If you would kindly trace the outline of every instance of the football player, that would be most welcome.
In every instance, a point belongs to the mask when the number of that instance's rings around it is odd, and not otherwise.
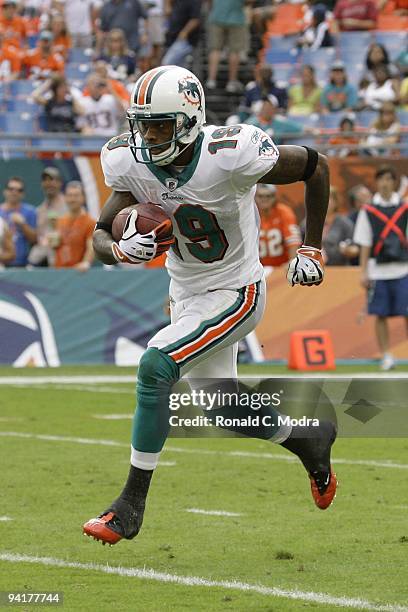
[[[84,533],[109,544],[134,537],[140,530],[149,486],[169,431],[169,394],[172,385],[182,376],[196,379],[225,377],[237,379],[237,343],[256,327],[263,314],[265,303],[265,281],[258,250],[258,216],[254,200],[256,183],[279,184],[305,181],[306,241],[289,265],[287,276],[290,285],[320,285],[324,272],[321,252],[321,240],[329,193],[329,171],[325,157],[304,146],[276,146],[262,129],[247,125],[223,127],[205,124],[205,99],[202,84],[189,70],[175,66],[164,66],[146,72],[136,81],[127,115],[131,131],[109,141],[102,150],[101,158],[106,184],[113,189],[94,231],[94,248],[99,259],[106,264],[124,262],[137,265],[155,258],[160,237],[153,232],[143,235],[137,232],[137,211],[132,212],[127,225],[126,237],[115,243],[110,229],[115,215],[127,205],[150,201],[160,204],[173,222],[175,241],[166,259],[170,279],[171,322],[151,339],[139,363],[137,393],[137,407],[133,423],[130,469],[127,481],[118,498],[101,514],[83,525]],[[278,425],[278,412],[271,406],[269,413],[275,425],[267,437],[299,456],[309,475],[313,497],[318,508],[327,508],[334,498],[337,481],[330,464],[330,451],[336,435],[335,425],[322,421],[312,436],[309,427]]]

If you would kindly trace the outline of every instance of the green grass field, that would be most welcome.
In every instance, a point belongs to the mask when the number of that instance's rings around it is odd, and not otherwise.
[[[283,449],[263,441],[239,439],[169,439],[153,481],[141,534],[131,542],[123,541],[110,549],[82,536],[81,523],[101,512],[119,492],[128,471],[131,414],[134,408],[133,383],[58,381],[54,383],[20,386],[22,376],[48,376],[134,374],[132,369],[71,367],[57,370],[0,370],[0,377],[16,376],[15,384],[0,385],[0,467],[1,481],[0,536],[0,591],[64,591],[64,611],[198,612],[241,611],[283,612],[309,609],[326,611],[352,608],[370,610],[408,610],[408,468],[406,439],[339,439],[335,445],[333,462],[341,484],[334,505],[324,513],[315,507],[310,496],[308,480],[302,466]],[[187,511],[191,509],[231,513],[227,515],[210,515]],[[19,610],[45,609],[45,606],[22,605]],[[100,417],[117,414],[126,416],[113,420]],[[269,368],[272,373],[283,373],[285,368]],[[256,368],[246,367],[244,373],[259,372]],[[374,367],[360,367],[361,371],[376,371]],[[351,373],[346,366],[338,371]]]

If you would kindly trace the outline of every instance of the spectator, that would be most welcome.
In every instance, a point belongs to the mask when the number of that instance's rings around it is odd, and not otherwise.
[[[86,272],[91,266],[94,259],[94,254],[92,244],[92,237],[95,225],[95,220],[85,211],[85,195],[82,184],[77,181],[71,181],[66,185],[65,192],[65,198],[68,209],[68,213],[57,220],[56,225],[57,234],[51,233],[51,238],[54,242],[55,254],[55,267],[60,268],[74,268],[81,272]]]
[[[406,235],[408,235],[408,203],[402,203],[396,190],[397,184],[397,177],[393,166],[381,166],[376,173],[376,182],[377,190],[371,204],[360,210],[354,232],[354,241],[360,245],[361,284],[367,290],[368,304],[368,313],[376,317],[375,326],[377,340],[381,354],[381,370],[389,370],[394,367],[394,359],[390,352],[388,318],[396,316],[404,316],[408,327],[408,252]],[[384,229],[388,222],[391,226],[391,230],[385,234]]]
[[[395,64],[402,77],[407,77],[408,75],[408,43],[406,43],[404,48],[396,58],[395,60]]]
[[[339,195],[336,187],[331,187],[327,214],[324,226],[322,244],[323,254],[326,265],[346,265],[350,262],[344,253],[345,247],[351,242],[353,235],[353,225],[349,218],[339,213],[340,208]]]
[[[357,31],[372,30],[376,28],[377,23],[378,11],[377,6],[374,0],[337,0],[333,15],[335,21],[334,26],[334,31]]]
[[[323,113],[343,111],[349,112],[353,110],[357,103],[357,91],[354,86],[348,83],[344,62],[337,60],[332,64],[330,74],[330,83],[324,87],[321,98],[321,106]]]
[[[6,0],[2,3],[0,18],[0,26],[4,33],[5,42],[8,46],[12,46],[16,48],[24,47],[26,36],[26,29],[24,21],[22,17],[17,14],[17,2],[12,0]]]
[[[4,192],[4,201],[0,206],[0,215],[7,223],[12,233],[15,250],[15,258],[7,263],[7,266],[14,267],[23,267],[27,265],[29,252],[32,245],[36,243],[37,237],[36,229],[37,221],[35,207],[23,201],[25,183],[22,178],[16,176],[8,179]]]
[[[243,85],[238,79],[238,74],[240,59],[240,54],[243,49],[246,50],[248,34],[248,29],[244,9],[245,0],[213,0],[212,7],[209,17],[209,66],[208,79],[206,85],[208,89],[215,89],[218,69],[222,51],[227,45],[228,49],[228,81],[225,90],[229,93],[237,93],[243,90]]]
[[[358,154],[358,150],[355,146],[359,144],[359,138],[354,134],[355,124],[354,120],[346,116],[341,119],[339,126],[340,131],[330,138],[329,144],[338,145],[344,145],[341,147],[337,147],[334,149],[328,151],[328,155],[341,158]]]
[[[364,100],[365,109],[366,108],[373,110],[379,110],[384,102],[393,102],[397,100],[398,95],[395,83],[393,81],[386,65],[380,65],[375,67],[373,73],[375,81],[371,83],[369,83],[365,91]]]
[[[0,270],[4,268],[5,264],[9,263],[15,259],[15,250],[13,242],[13,237],[11,232],[5,220],[0,216]]]
[[[286,109],[288,98],[286,89],[277,86],[273,78],[273,67],[267,64],[258,64],[255,68],[254,72],[255,80],[248,83],[243,99],[239,107],[239,121],[243,122],[247,119],[253,110],[253,105],[264,97],[270,95],[276,96],[280,109]]]
[[[68,210],[62,190],[62,178],[59,170],[53,166],[49,166],[44,169],[41,176],[41,186],[45,196],[44,200],[37,208],[37,244],[32,247],[29,256],[29,263],[36,266],[49,266],[53,264],[54,252],[49,243],[49,238],[48,234],[52,231],[55,224],[55,220],[66,214]]]
[[[103,0],[64,0],[64,14],[68,31],[72,39],[73,48],[92,48],[92,36],[95,29],[95,23],[99,10],[103,3]]]
[[[331,47],[334,45],[333,38],[329,30],[329,24],[327,20],[327,7],[323,4],[318,4],[313,6],[312,7],[312,21],[309,27],[303,31],[297,41],[297,46],[305,49],[309,48],[313,51],[320,48]]]
[[[84,110],[83,119],[83,131],[86,133],[110,137],[118,133],[120,124],[124,109],[123,100],[119,97],[106,79],[102,79],[98,74],[91,74],[87,81],[87,88],[89,92],[89,96],[84,96],[79,100]]]
[[[21,70],[21,57],[19,52],[15,48],[4,43],[4,33],[0,25],[0,82],[5,81],[11,81],[19,78]]]
[[[98,48],[100,52],[104,45],[104,41],[107,32],[115,28],[121,29],[124,33],[128,42],[129,47],[137,56],[141,46],[147,43],[147,37],[143,33],[139,38],[139,30],[146,33],[146,21],[147,15],[140,0],[132,0],[132,3],[128,0],[108,0],[102,7],[100,13],[100,31],[98,39]],[[139,28],[139,20],[143,21],[143,27]]]
[[[372,199],[372,193],[366,186],[362,184],[358,184],[351,188],[349,192],[349,204],[350,212],[348,216],[351,221],[355,225],[359,212],[364,206],[371,203]]]
[[[278,102],[274,96],[269,95],[260,102],[258,104],[259,110],[248,118],[246,122],[262,129],[269,134],[277,145],[282,144],[282,135],[295,134],[303,134],[303,127],[299,124],[282,116],[277,116]]]
[[[102,80],[107,82],[108,86],[112,89],[115,95],[121,102],[124,109],[127,109],[129,106],[129,100],[130,96],[129,92],[125,86],[122,82],[109,76],[108,64],[102,60],[98,60],[93,64],[94,70],[94,74],[99,76]],[[89,89],[86,85],[83,91],[83,96],[90,96]]]
[[[389,55],[384,45],[375,42],[370,45],[368,49],[365,62],[367,69],[369,78],[373,78],[374,70],[379,66],[386,65],[390,73],[394,76],[398,75],[398,70],[396,66],[390,62]]]
[[[316,82],[314,66],[307,65],[303,65],[301,69],[301,81],[299,84],[291,86],[289,90],[289,100],[288,109],[291,115],[309,115],[315,112],[319,112],[320,106],[320,99],[322,91]]]
[[[37,48],[28,50],[24,55],[23,63],[27,73],[27,77],[30,78],[42,79],[49,78],[53,73],[64,74],[64,61],[61,55],[54,53],[52,49],[53,37],[52,32],[45,30],[40,33]]]
[[[117,28],[111,30],[107,35],[105,52],[101,54],[98,59],[103,61],[107,64],[110,75],[116,79],[124,82],[134,75],[136,67],[135,54],[128,49],[125,35],[123,31]]]
[[[257,186],[255,199],[260,215],[260,234],[259,239],[260,259],[263,266],[279,266],[289,261],[296,256],[296,250],[301,244],[300,230],[298,226],[295,214],[290,207],[277,201],[276,186],[267,184],[261,184]]]
[[[188,57],[199,42],[201,9],[201,0],[172,0],[171,5],[172,9],[169,19],[166,35],[166,44],[167,50],[162,61],[162,65],[173,65],[186,66]]]
[[[68,32],[66,23],[63,15],[56,14],[52,16],[49,26],[51,32],[53,36],[53,42],[52,49],[54,53],[57,53],[63,57],[64,61],[68,60],[69,52],[72,46],[72,41],[71,37]]]
[[[46,81],[35,90],[32,95],[34,101],[44,107],[44,111],[46,126],[46,131],[53,132],[75,132],[79,131],[78,124],[78,118],[84,114],[84,110],[78,101],[72,95],[67,81],[65,77],[58,75]]]
[[[391,102],[387,102],[383,104],[381,109],[377,118],[371,126],[365,144],[370,146],[370,148],[367,152],[371,155],[380,155],[386,153],[387,149],[382,148],[378,149],[371,147],[393,145],[399,142],[400,138],[400,133],[401,127],[396,112],[394,104]],[[390,154],[396,154],[395,148]]]

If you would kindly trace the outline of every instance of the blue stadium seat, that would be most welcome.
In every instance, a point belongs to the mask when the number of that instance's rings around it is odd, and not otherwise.
[[[34,35],[31,35],[27,37],[27,39],[28,45],[30,49],[34,49],[36,47],[39,37],[38,33]]]
[[[65,70],[65,75],[68,80],[84,80],[89,74],[91,69],[91,65],[82,63],[80,64],[75,63],[71,63],[66,65]]]
[[[376,111],[366,110],[365,111],[361,111],[356,114],[356,125],[363,127],[370,127],[371,125],[378,116],[378,114]]]
[[[29,80],[15,80],[10,83],[10,93],[12,97],[19,96],[27,96],[31,94],[35,87],[34,82]]]
[[[341,48],[350,48],[350,47],[367,49],[372,39],[372,36],[370,32],[352,31],[348,32],[343,32],[339,33],[337,41],[337,46]]]
[[[5,131],[9,133],[23,134],[27,135],[31,134],[35,132],[37,127],[35,119],[30,113],[11,112],[5,114],[4,118],[5,122]]]
[[[19,113],[25,112],[30,114],[35,115],[40,112],[41,107],[35,103],[31,100],[26,98],[17,98],[9,98],[6,102],[6,111],[9,112],[21,112]]]
[[[295,115],[297,114],[291,115],[290,112],[287,116],[288,119],[299,124],[304,127],[313,128],[317,128],[319,125],[319,116],[317,113],[313,113],[310,115]]]
[[[269,40],[269,44],[266,50],[269,50],[275,48],[288,51],[296,49],[296,41],[299,35],[292,35],[290,36],[271,36]]]
[[[384,31],[375,31],[375,41],[384,46],[387,50],[391,58],[391,59],[395,59],[404,48],[408,41],[408,35],[406,32]]]
[[[75,63],[80,64],[84,64],[91,63],[92,59],[92,57],[87,50],[85,50],[81,48],[72,48],[69,52],[69,60],[68,60],[70,64]]]
[[[52,139],[47,138],[35,137],[31,139],[32,146],[36,148],[40,152],[56,151],[60,151],[71,150],[70,141],[66,138],[59,136],[55,135]]]
[[[294,66],[290,64],[284,64],[277,64],[273,65],[274,80],[279,85],[282,83],[286,85],[289,83],[291,78],[294,73]]]
[[[266,53],[265,58],[266,63],[274,65],[278,63],[287,63],[291,64],[295,63],[297,56],[296,50],[289,50],[281,49],[278,47],[274,47],[269,49]]]
[[[328,129],[332,129],[339,128],[339,125],[342,118],[347,114],[342,112],[335,112],[327,114],[322,114],[320,117],[320,123],[321,127]]]
[[[336,52],[334,47],[329,48],[321,48],[316,50],[312,50],[308,49],[303,51],[301,57],[302,64],[309,64],[315,66],[324,66],[329,67],[333,62],[336,58]]]

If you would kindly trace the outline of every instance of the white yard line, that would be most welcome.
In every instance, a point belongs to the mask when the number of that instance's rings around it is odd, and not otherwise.
[[[124,577],[141,579],[192,587],[218,588],[243,592],[251,592],[261,595],[306,602],[312,602],[324,605],[330,605],[379,612],[408,612],[408,607],[395,604],[376,604],[365,599],[333,596],[329,594],[316,592],[283,589],[276,587],[270,587],[259,584],[253,584],[232,580],[209,580],[205,578],[196,576],[187,576],[158,572],[153,569],[125,567],[88,563],[72,562],[50,557],[29,556],[24,554],[6,553],[0,553],[0,561],[15,563],[30,563],[45,566],[97,572]]]
[[[110,383],[123,384],[136,382],[136,372],[134,376],[124,375],[75,375],[33,376],[0,376],[0,385],[13,386],[28,386],[52,384],[69,385],[94,385],[102,383]],[[314,379],[331,379],[335,380],[354,379],[367,379],[390,380],[401,379],[406,380],[408,377],[408,372],[379,372],[333,374],[319,373],[283,374],[277,374],[267,373],[240,375],[240,379]]]
[[[243,451],[223,451],[206,449],[173,447],[174,446],[166,446],[164,451],[185,454],[219,456],[251,458],[281,461],[292,463],[298,463],[298,458],[289,455]],[[112,440],[88,438],[29,433],[25,432],[0,431],[0,437],[6,437],[32,439],[45,441],[64,442],[91,445],[129,448],[129,444],[122,443]],[[400,469],[408,469],[408,464],[402,463],[397,463],[391,460],[384,459],[383,461],[371,460],[346,459],[334,457],[333,464],[358,465],[372,467]]]
[[[11,517],[7,516],[0,516],[0,522],[6,522],[14,520]]]
[[[207,510],[196,508],[189,508],[184,510],[187,511],[185,512],[196,514],[201,514],[205,515],[216,516],[235,517],[242,516],[242,513],[238,513],[218,510]]]

